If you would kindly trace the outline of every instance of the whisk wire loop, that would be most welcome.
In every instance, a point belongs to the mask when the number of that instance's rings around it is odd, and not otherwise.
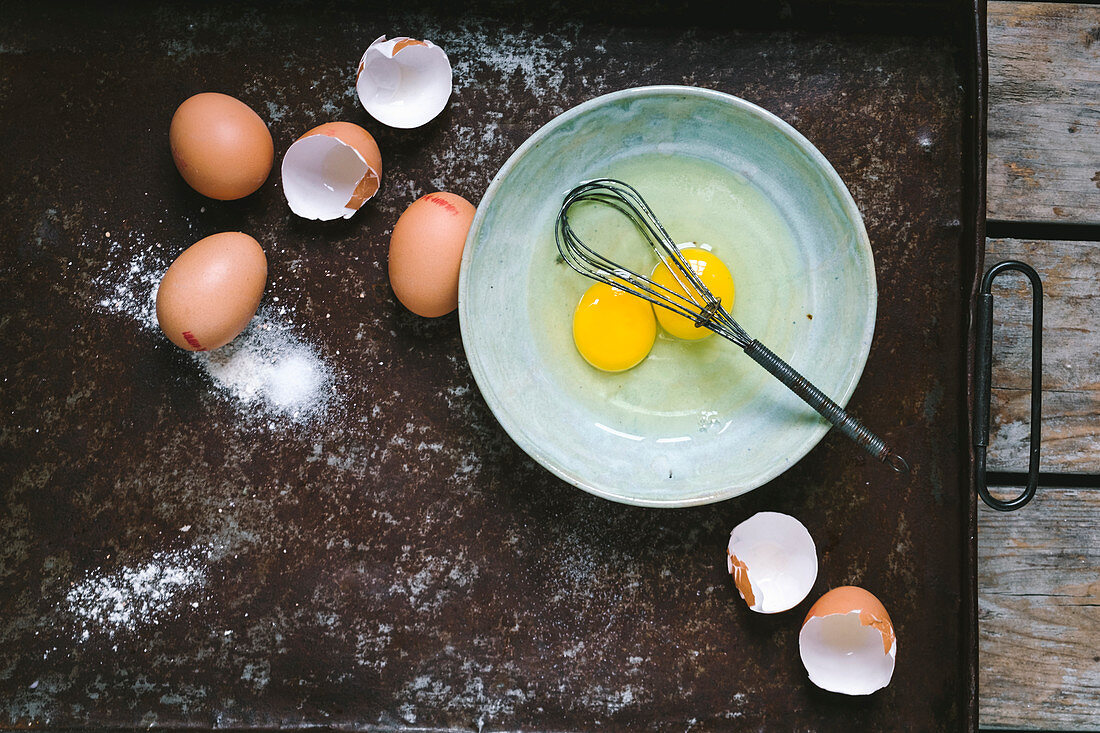
[[[705,327],[742,348],[747,355],[763,367],[843,433],[873,456],[899,472],[909,472],[908,464],[885,443],[768,348],[748,334],[709,290],[637,190],[625,182],[610,178],[598,178],[581,183],[565,196],[556,221],[555,236],[560,257],[573,269],[586,276],[637,296],[688,319],[698,327]],[[664,286],[613,261],[586,244],[573,228],[569,216],[572,206],[586,202],[603,204],[617,210],[631,222],[673,277],[680,291]]]
[[[602,178],[584,182],[575,188],[565,197],[557,219],[556,240],[559,253],[564,261],[581,274],[634,294],[686,318],[699,327],[707,327],[742,347],[752,340],[722,307],[720,300],[709,291],[643,198],[631,185],[615,179]],[[680,291],[666,287],[609,259],[586,244],[573,228],[569,216],[570,208],[581,202],[593,202],[606,205],[618,211],[630,220],[674,278]]]

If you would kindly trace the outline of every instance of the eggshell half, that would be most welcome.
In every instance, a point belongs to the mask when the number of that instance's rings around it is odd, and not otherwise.
[[[266,282],[267,268],[266,258],[260,245],[253,237],[240,232],[223,232],[200,240],[185,250],[170,266],[161,280],[156,296],[156,309],[159,325],[167,337],[179,347],[191,351],[206,351],[215,349],[228,343],[244,329],[258,308]]]
[[[809,610],[799,635],[800,656],[811,681],[822,689],[850,695],[868,695],[889,684],[894,670],[897,646],[895,631],[891,620],[883,604],[870,592],[855,586],[842,586],[825,593]]]
[[[456,309],[458,304],[458,286],[460,262],[467,234],[476,210],[472,204],[456,194],[437,192],[423,196],[408,207],[395,224],[390,241],[388,271],[391,285],[399,301],[412,312],[425,317],[437,317],[445,315]]]
[[[731,534],[727,550],[727,567],[741,596],[752,610],[761,613],[777,613],[794,607],[808,595],[817,577],[818,563],[815,544],[806,527],[796,518],[778,512],[759,512],[735,527]]]
[[[429,41],[402,37],[389,39],[384,35],[373,42],[363,55],[357,69],[356,90],[361,102],[368,113],[380,122],[392,127],[409,129],[421,126],[433,119],[445,108],[452,91],[452,69],[445,51]]]
[[[301,217],[316,220],[331,220],[350,217],[379,190],[382,174],[381,153],[372,135],[360,126],[346,122],[330,122],[309,130],[291,145],[284,157],[281,169],[284,194],[292,211]]]
[[[188,97],[177,109],[170,124],[169,136],[173,160],[186,182],[199,193],[217,200],[232,200],[242,198],[256,191],[265,181],[273,165],[274,149],[272,137],[264,121],[246,104],[226,94],[207,92]]]

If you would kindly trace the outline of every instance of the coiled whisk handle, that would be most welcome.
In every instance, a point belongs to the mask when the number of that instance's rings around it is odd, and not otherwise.
[[[745,353],[774,376],[819,413],[846,436],[862,447],[871,455],[901,473],[909,473],[909,466],[903,458],[892,451],[886,443],[870,431],[858,420],[849,414],[778,356],[755,338],[743,347]]]

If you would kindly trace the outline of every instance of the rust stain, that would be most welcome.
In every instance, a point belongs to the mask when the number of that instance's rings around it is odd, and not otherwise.
[[[1091,583],[1083,584],[1074,584],[1057,587],[1051,593],[1052,596],[1062,596],[1079,598],[1083,603],[1095,601],[1100,599],[1100,579]]]
[[[1053,212],[1056,216],[1063,217],[1068,215],[1066,211],[1063,207],[1057,206],[1052,207]]]
[[[1018,163],[1009,161],[1006,164],[1012,178],[1019,180],[1028,188],[1037,188],[1042,185],[1035,178],[1036,171],[1030,167],[1021,165]]]
[[[1100,171],[1097,171],[1091,179],[1095,183],[1097,188],[1100,188]]]
[[[1056,20],[1060,18],[1058,9],[1045,7],[1046,3],[1021,3],[1012,5],[1012,10],[1009,14],[1006,23],[1008,27],[1028,27],[1036,25],[1038,20]],[[991,11],[991,15],[998,15],[997,11]]]

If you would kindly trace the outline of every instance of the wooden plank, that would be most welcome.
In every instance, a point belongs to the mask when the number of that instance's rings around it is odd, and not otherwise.
[[[980,719],[981,727],[1039,728],[1045,730],[1100,730],[1100,489],[1040,489],[1035,500],[1020,511],[1000,514],[980,504],[978,519]]]
[[[1044,293],[1043,370],[1042,470],[1048,472],[1077,473],[1100,473],[1100,286],[1100,242],[1043,241],[993,239],[987,241],[986,266],[1008,259],[1020,260],[1032,265],[1042,277]],[[1023,471],[1027,470],[1030,399],[1031,299],[1029,283],[1022,275],[1004,274],[994,284],[994,360],[990,456],[990,470]]]
[[[994,220],[1100,223],[1100,6],[1044,2],[1028,3],[991,1],[988,5],[989,108],[988,113],[988,217]]]

